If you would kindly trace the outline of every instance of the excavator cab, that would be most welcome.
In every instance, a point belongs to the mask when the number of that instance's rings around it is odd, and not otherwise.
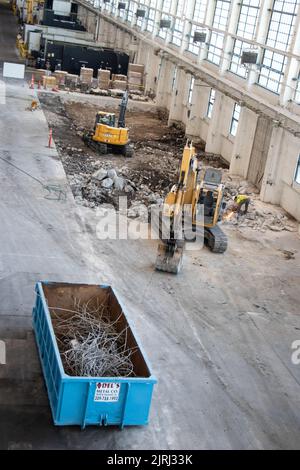
[[[204,210],[204,226],[210,228],[215,227],[220,219],[222,209],[222,205],[224,189],[222,182],[222,174],[220,170],[212,168],[208,168],[205,172],[202,180],[200,185],[200,189],[198,203],[203,204]]]
[[[96,114],[96,118],[94,130],[96,131],[97,126],[98,124],[102,124],[111,127],[115,127],[115,118],[116,118],[115,114],[111,113],[103,112],[104,111],[100,111]]]

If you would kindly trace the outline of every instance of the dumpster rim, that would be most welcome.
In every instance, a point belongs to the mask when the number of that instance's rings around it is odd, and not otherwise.
[[[36,294],[40,296],[44,309],[46,318],[54,345],[55,352],[57,357],[62,380],[69,382],[70,380],[75,381],[83,381],[90,380],[94,383],[101,381],[102,382],[115,382],[116,380],[120,382],[136,382],[156,384],[157,383],[157,379],[152,373],[151,365],[137,337],[135,329],[131,324],[131,320],[128,319],[127,312],[124,308],[123,304],[118,296],[115,288],[111,285],[105,283],[101,284],[81,283],[73,283],[61,281],[41,281],[41,280],[36,283]],[[73,376],[69,375],[65,372],[55,334],[49,309],[43,289],[43,284],[55,284],[59,285],[64,284],[86,286],[98,286],[102,288],[111,288],[121,308],[127,322],[131,330],[135,340],[150,373],[149,377],[120,377],[116,376],[112,377],[94,376]]]

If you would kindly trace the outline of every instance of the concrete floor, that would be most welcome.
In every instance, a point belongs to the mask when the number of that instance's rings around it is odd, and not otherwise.
[[[3,61],[16,62],[23,62],[19,57],[16,45],[17,26],[16,17],[12,13],[9,2],[8,0],[0,0],[0,52],[1,50],[0,59],[0,68]]]
[[[198,253],[186,253],[184,272],[177,277],[153,271],[156,243],[148,241],[99,241],[96,236],[97,214],[91,209],[76,207],[68,187],[64,171],[56,152],[47,148],[48,128],[42,111],[26,111],[33,94],[26,86],[7,83],[7,104],[0,104],[0,156],[47,184],[58,184],[66,193],[66,199],[46,199],[48,193],[42,185],[0,159],[0,221],[0,336],[7,344],[7,365],[0,365],[0,449],[8,449],[248,449],[300,449],[300,367],[291,363],[291,343],[300,337],[299,293],[300,271],[300,240],[295,233],[276,234],[270,239],[267,234],[243,235],[235,229],[229,231],[229,251],[223,256],[216,256],[205,250]],[[92,282],[109,282],[117,288],[159,381],[154,393],[150,424],[143,428],[87,428],[84,432],[76,427],[57,428],[53,425],[31,326],[31,311],[34,299],[34,285],[38,279]],[[286,261],[280,249],[297,249],[295,260]]]

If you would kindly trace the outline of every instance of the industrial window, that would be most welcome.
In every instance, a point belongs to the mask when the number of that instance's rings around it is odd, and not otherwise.
[[[235,103],[233,111],[231,123],[230,130],[230,134],[234,136],[236,136],[238,125],[241,108],[239,104],[237,103]]]
[[[170,13],[172,0],[163,0],[162,9],[163,12]]]
[[[184,23],[183,21],[177,18],[176,18],[173,31],[172,38],[171,42],[178,46],[181,46],[182,42],[183,33]]]
[[[217,65],[220,65],[222,51],[223,49],[224,38],[224,34],[220,33],[211,32],[208,49],[207,60]]]
[[[160,28],[159,31],[158,36],[164,39],[166,39],[167,35],[168,28]],[[162,14],[161,17],[162,20],[169,20],[171,21],[171,25],[172,27],[172,23],[171,16],[170,16],[166,14]]]
[[[199,29],[200,28],[193,24],[194,25],[191,25],[190,35],[188,47],[188,51],[192,52],[194,54],[198,55],[200,50],[200,46],[196,43],[193,42],[194,35],[195,31],[198,31]]]
[[[282,51],[286,51],[290,43],[293,31],[299,3],[299,0],[275,0],[273,5],[267,38],[266,44],[271,47],[282,50]]]
[[[181,17],[182,16],[184,12],[185,0],[177,0],[176,15]]]
[[[192,102],[193,92],[195,80],[194,76],[193,78],[192,76],[190,82],[189,86],[188,99],[188,104],[190,105]]]
[[[217,65],[220,64],[224,41],[224,34],[222,33],[211,32],[208,49],[207,60]],[[230,2],[229,0],[216,0],[216,4],[212,26],[225,31],[227,24],[229,14]]]
[[[292,36],[298,7],[299,3],[298,0],[274,0],[266,42],[267,45],[281,51],[286,52],[290,43]],[[283,54],[273,52],[265,49],[263,53],[261,70],[258,79],[257,83],[275,93],[279,93],[287,60],[287,57]]]
[[[117,12],[119,17],[122,18],[126,18],[127,14],[127,12],[126,8],[124,9],[118,9]],[[119,1],[117,1],[116,4],[117,7],[118,5]]]
[[[297,164],[295,174],[295,182],[298,184],[300,184],[300,155],[299,155]]]
[[[204,23],[205,19],[207,3],[207,0],[196,0],[195,2],[193,15],[192,17],[194,22],[200,23]],[[194,43],[193,40],[195,31],[199,31],[199,26],[195,25],[197,24],[192,24],[191,26],[190,37],[188,46],[188,50],[193,53],[197,55],[199,54],[200,49],[200,45]]]
[[[115,1],[113,1],[111,7],[111,13],[115,15],[117,10],[117,5],[119,4]]]
[[[145,17],[137,17],[136,23],[138,27],[142,28],[142,27],[144,24],[147,14],[147,7],[143,4],[138,4],[138,6],[137,8],[145,11]]]
[[[131,1],[128,1],[127,10],[127,18],[126,18],[128,22],[131,22],[133,18],[134,12],[135,2]]]
[[[176,11],[176,16],[177,16],[175,20],[173,30],[171,42],[177,46],[181,46],[182,42],[184,26],[184,20],[183,22],[182,17],[184,10],[185,0],[177,0]]]
[[[172,84],[171,87],[173,91],[175,86],[177,74],[177,66],[175,66],[174,69],[172,81]]]
[[[195,3],[193,15],[193,21],[201,23],[204,23],[206,11],[207,4],[207,0],[196,0]]]
[[[213,89],[211,89],[209,97],[207,112],[207,117],[210,118],[211,118],[214,104],[215,100],[215,90]]]
[[[104,9],[108,11],[111,10],[111,3],[106,2],[105,4],[104,2]]]
[[[260,85],[266,88],[275,93],[279,94],[282,80],[284,75],[284,71],[287,60],[287,57],[284,55],[270,51],[265,49],[263,53],[263,57],[258,82]]]
[[[154,30],[155,12],[155,10],[153,9],[149,9],[147,20],[146,26],[146,30],[150,32],[153,32]]]
[[[163,14],[161,15],[161,19],[164,20],[171,20],[171,17],[166,13],[170,13],[171,9],[171,4],[172,0],[162,0],[162,10]],[[167,34],[167,29],[165,28],[160,28],[159,31],[158,36],[164,39],[166,38]]]
[[[238,23],[236,33],[237,35],[246,39],[253,40],[255,37],[256,29],[260,6],[260,0],[244,0],[241,5]],[[246,79],[247,70],[240,62],[243,49],[249,48],[249,43],[242,41],[238,39],[235,39],[234,42],[231,62],[229,70],[234,73]]]

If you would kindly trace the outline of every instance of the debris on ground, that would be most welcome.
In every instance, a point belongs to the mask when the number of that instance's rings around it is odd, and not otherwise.
[[[298,252],[295,250],[291,251],[291,250],[282,249],[280,250],[284,256],[285,259],[288,260],[292,260],[290,259],[294,260],[295,258],[295,254]]]
[[[93,129],[98,106],[93,104],[73,101],[62,102],[59,96],[40,92],[39,97],[50,127],[53,129],[53,136],[75,199],[78,204],[92,208],[111,203],[118,210],[119,196],[126,196],[129,210],[128,217],[144,219],[145,205],[150,210],[153,205],[161,204],[167,193],[177,181],[179,167],[186,138],[183,129],[179,126],[168,127],[166,114],[158,109],[157,113],[141,111],[127,111],[126,119],[131,141],[134,147],[134,157],[130,159],[114,154],[100,155],[85,145],[82,138],[85,132]],[[221,169],[225,186],[224,201],[229,208],[236,194],[248,194],[251,200],[247,214],[241,215],[234,213],[222,223],[241,229],[246,228],[263,232],[267,231],[280,232],[285,230],[293,232],[297,231],[297,223],[282,208],[269,204],[262,203],[259,199],[259,189],[240,177],[229,174],[228,163],[218,155],[204,152],[204,145],[197,145],[196,149],[202,168],[211,167]],[[115,108],[108,111],[118,113],[117,103]]]

